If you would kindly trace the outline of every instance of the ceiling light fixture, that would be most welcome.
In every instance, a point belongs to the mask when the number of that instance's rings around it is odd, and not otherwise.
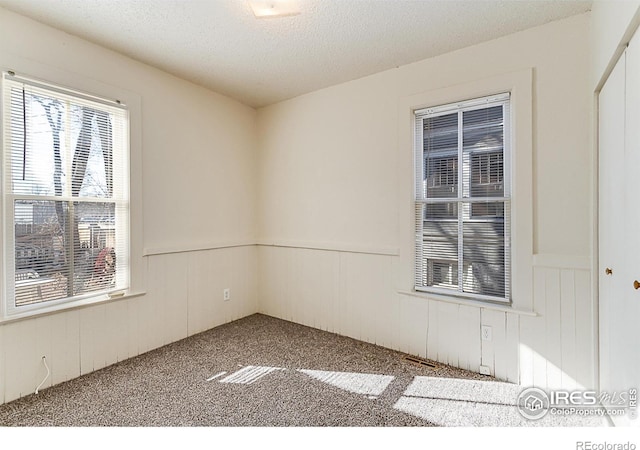
[[[299,6],[297,0],[248,0],[254,14],[258,18],[268,18],[298,15],[300,12]]]

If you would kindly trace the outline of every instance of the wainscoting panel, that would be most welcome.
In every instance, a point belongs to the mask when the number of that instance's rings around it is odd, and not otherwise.
[[[42,373],[42,380],[46,374],[41,358],[49,354],[38,354],[38,338],[40,334],[41,322],[49,319],[41,318],[28,321],[23,321],[9,324],[4,327],[3,351],[5,372],[5,402],[33,392],[41,380],[36,379]]]
[[[356,253],[340,253],[340,304],[346,305],[346,315],[342,323],[344,327],[337,332],[363,341],[381,345],[386,339],[387,345],[393,346],[392,338],[388,334],[391,325],[384,322],[389,315],[389,303],[396,298],[392,280],[391,257],[387,256]]]
[[[520,321],[520,363],[521,385],[533,385],[546,389],[570,389],[594,387],[596,377],[594,311],[589,271],[581,268],[577,269],[534,266],[534,304],[537,317],[521,316]]]
[[[403,291],[394,285],[396,266],[396,256],[333,250],[321,250],[291,247],[258,246],[260,285],[258,291],[260,312],[458,367],[478,372],[483,365],[497,378],[524,385],[534,385],[546,389],[592,387],[595,380],[595,346],[593,322],[593,306],[588,265],[582,258],[536,257],[533,275],[533,291],[534,310],[529,312],[452,301]],[[492,340],[481,340],[482,325],[491,326]],[[563,262],[577,261],[576,267],[564,267]]]
[[[482,348],[480,338],[480,334],[481,312],[479,308],[463,305],[459,305],[458,312],[458,318],[460,325],[459,329],[461,340],[458,351],[459,367],[471,371],[478,372],[482,361]]]
[[[238,247],[189,252],[186,266],[188,271],[188,287],[184,292],[188,292],[188,302],[187,317],[188,335],[192,335],[256,312],[256,305],[255,294],[257,273],[255,269],[255,248]],[[223,301],[223,291],[230,288],[230,301]]]
[[[290,301],[291,289],[287,288],[291,278],[292,270],[290,261],[292,257],[292,252],[287,249],[281,249],[273,247],[260,247],[258,252],[259,270],[258,269],[259,282],[258,297],[259,295],[258,307],[260,312],[283,319],[293,321],[291,309],[289,305]]]
[[[99,370],[107,365],[107,358],[108,334],[109,332],[106,321],[106,309],[104,304],[100,304],[80,310],[80,364],[81,375],[89,373],[95,370]]]
[[[429,348],[426,344],[428,342],[428,334],[436,332],[437,328],[432,328],[429,311],[429,303],[422,299],[407,295],[397,294],[398,309],[397,320],[392,326],[395,345],[389,347],[412,355],[416,355],[424,358],[428,358]],[[434,345],[431,352],[438,352]]]
[[[143,295],[6,323],[0,325],[0,403],[7,402],[33,393],[46,376],[46,369],[42,360],[44,355],[51,374],[42,385],[41,389],[69,380],[227,322],[253,314],[257,311],[257,251],[255,246],[239,246],[230,248],[153,255],[146,257],[147,293]],[[223,302],[223,288],[231,288],[231,301]]]
[[[293,273],[293,278],[280,284],[281,287],[291,286],[290,292],[287,296],[291,320],[298,323],[327,331],[328,324],[332,322],[338,302],[338,253],[319,251],[312,254],[304,249],[292,249],[288,254],[288,261]]]
[[[159,347],[184,338],[188,335],[187,317],[189,311],[184,301],[176,301],[176,299],[183,298],[188,291],[189,269],[188,265],[190,253],[179,253],[177,254],[159,255],[148,258],[148,274],[147,301],[140,304],[143,309],[137,312],[138,322],[148,320],[146,325],[137,329],[146,328],[149,332],[148,339],[143,337],[144,341],[142,347],[146,350]]]
[[[575,339],[576,351],[574,355],[578,358],[575,363],[575,370],[571,373],[571,367],[567,368],[567,373],[576,380],[577,387],[595,388],[597,381],[597,323],[592,291],[591,274],[589,270],[577,270],[574,272],[575,286],[575,312],[574,316],[576,332]]]

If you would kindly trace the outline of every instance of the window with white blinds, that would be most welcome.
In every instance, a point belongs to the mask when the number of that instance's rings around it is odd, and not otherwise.
[[[415,111],[416,163],[416,236],[415,289],[419,291],[437,292],[496,302],[510,302],[510,132],[509,93]]]
[[[6,315],[26,313],[55,305],[90,299],[129,288],[129,145],[128,112],[126,107],[118,102],[99,98],[7,73],[3,75],[3,171],[2,175],[5,285]]]

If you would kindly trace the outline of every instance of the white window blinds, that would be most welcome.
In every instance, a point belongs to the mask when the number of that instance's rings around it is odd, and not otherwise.
[[[498,302],[510,302],[510,132],[509,93],[415,111],[416,163],[416,241],[415,290],[445,293]]]
[[[125,289],[129,287],[129,137],[127,108],[118,103],[67,90],[36,81],[5,74],[3,78],[3,177],[5,256],[6,311],[8,315]]]

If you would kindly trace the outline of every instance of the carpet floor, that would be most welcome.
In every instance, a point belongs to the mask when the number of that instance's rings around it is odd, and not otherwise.
[[[531,421],[521,418],[515,406],[521,387],[474,373],[436,363],[430,367],[407,362],[402,353],[263,315],[256,314],[185,339],[40,392],[0,406],[0,426],[223,426],[227,427],[244,426],[323,426],[338,427],[359,426],[589,426],[602,424],[598,419],[548,416],[541,420]]]

